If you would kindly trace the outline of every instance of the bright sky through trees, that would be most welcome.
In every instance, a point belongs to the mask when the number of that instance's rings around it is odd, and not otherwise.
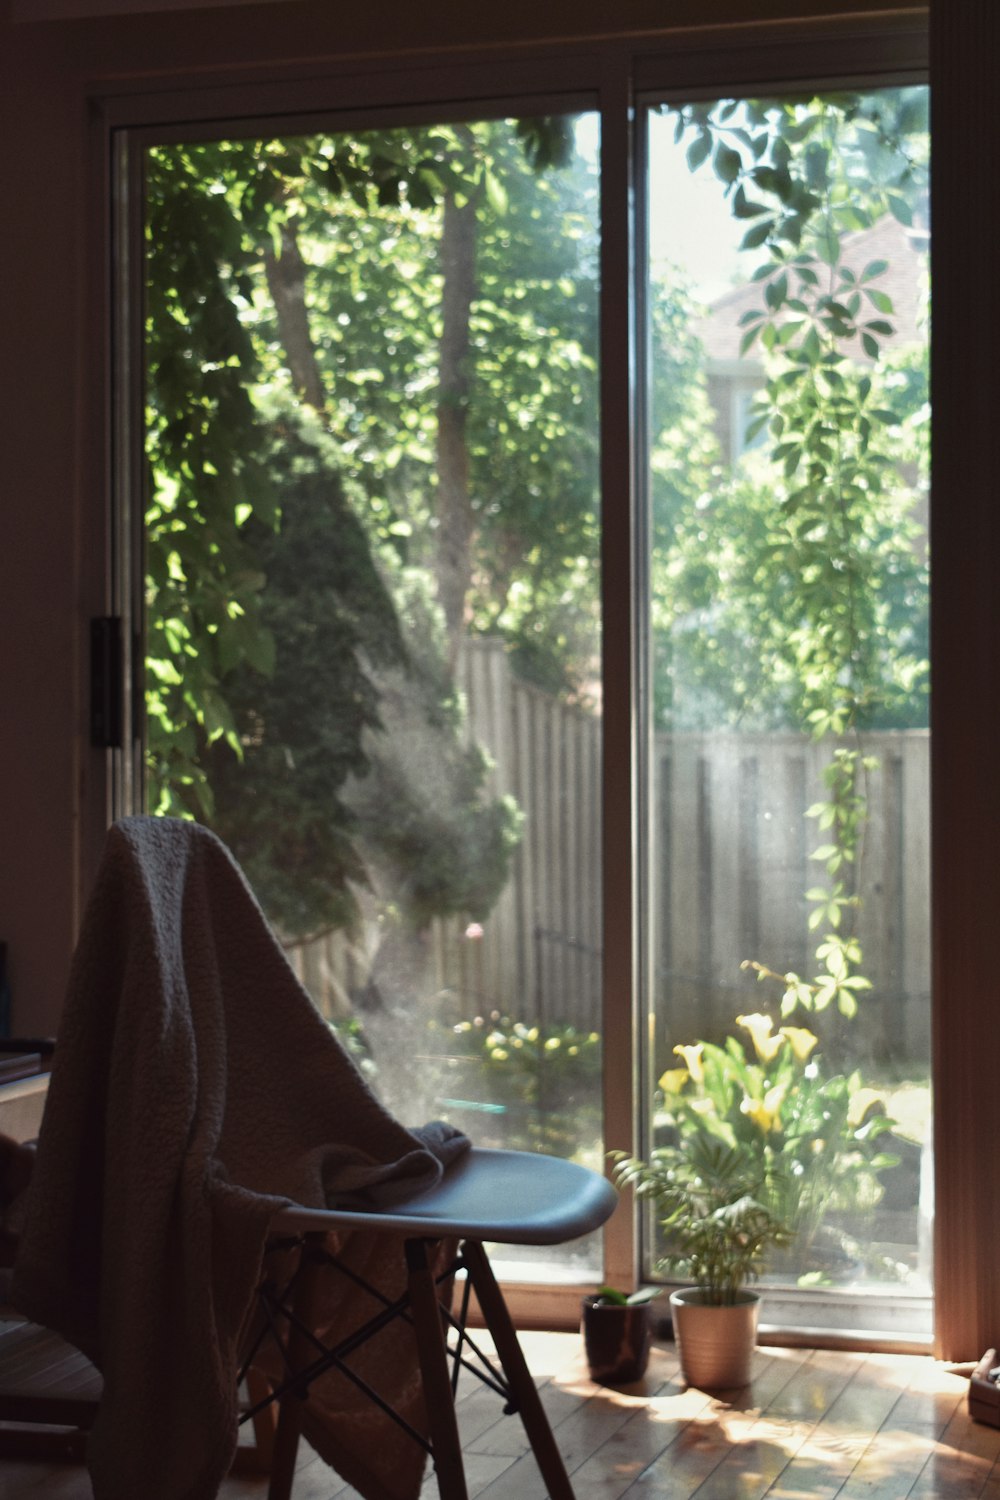
[[[649,198],[650,226],[650,269],[654,280],[664,274],[668,266],[680,267],[690,279],[690,292],[699,301],[709,303],[731,288],[739,273],[739,244],[746,227],[735,219],[719,188],[719,182],[708,163],[693,174],[687,165],[684,145],[673,145],[674,115],[653,113],[650,117],[650,175]]]

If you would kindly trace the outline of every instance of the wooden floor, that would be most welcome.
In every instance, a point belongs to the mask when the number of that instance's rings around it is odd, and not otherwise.
[[[752,1385],[729,1400],[684,1387],[671,1344],[656,1347],[643,1385],[616,1390],[595,1386],[586,1376],[577,1335],[525,1334],[524,1347],[574,1483],[577,1500],[688,1500],[834,1500],[976,1500],[1000,1500],[1000,1431],[971,1422],[966,1413],[967,1380],[925,1358],[778,1349],[758,1351]],[[496,1396],[471,1382],[460,1391],[460,1418],[471,1495],[486,1500],[544,1500],[545,1493],[516,1417],[503,1417]],[[0,1466],[0,1500],[90,1500],[90,1487],[82,1469],[13,1463]],[[309,1451],[303,1451],[292,1500],[347,1500],[355,1494]],[[223,1500],[266,1500],[265,1480],[230,1478],[219,1493]],[[423,1495],[437,1496],[437,1485],[430,1475]]]

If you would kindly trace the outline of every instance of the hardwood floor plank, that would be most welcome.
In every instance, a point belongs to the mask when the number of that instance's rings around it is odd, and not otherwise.
[[[74,1465],[49,1466],[35,1463],[0,1464],[0,1500],[64,1500],[94,1500],[88,1477],[81,1467]]]
[[[608,1444],[621,1429],[626,1426],[637,1416],[648,1421],[652,1397],[625,1392],[597,1391],[585,1404],[559,1425],[556,1430],[558,1443],[569,1472],[574,1471]]]
[[[697,1391],[688,1392],[677,1373],[669,1385],[628,1412],[627,1419],[579,1466],[571,1465],[578,1500],[615,1500],[642,1474],[649,1470],[678,1436],[684,1422],[720,1404],[719,1399]],[[760,1406],[771,1399],[802,1363],[804,1356],[792,1351],[782,1351],[776,1356],[761,1350],[755,1357],[753,1385],[721,1402],[731,1410],[759,1414]]]
[[[991,1474],[982,1492],[981,1500],[1000,1500],[1000,1472],[995,1468]]]
[[[769,1400],[765,1376],[754,1381],[747,1395],[749,1403],[741,1409],[732,1407],[724,1419],[730,1450],[695,1492],[696,1500],[762,1500],[784,1483],[785,1491],[801,1487],[804,1478],[821,1476],[828,1493],[836,1493],[833,1480],[839,1484],[851,1471],[866,1446],[866,1435],[845,1437],[837,1414],[862,1366],[833,1363],[825,1373],[836,1378],[818,1380],[821,1365],[812,1357],[795,1366],[772,1368],[771,1375],[778,1377]],[[801,1406],[799,1383],[804,1384],[812,1411],[805,1417],[791,1419],[784,1413]],[[809,1417],[821,1407],[819,1392],[838,1393],[815,1424]],[[844,1418],[860,1409],[860,1395],[857,1403],[849,1402],[844,1408]],[[848,1381],[838,1390],[842,1376]],[[755,1411],[754,1398],[760,1401]]]
[[[1000,1455],[1000,1430],[992,1426],[973,1421],[967,1410],[967,1403],[962,1401],[943,1431],[939,1443],[945,1449],[979,1458],[994,1465]]]
[[[745,1441],[749,1433],[761,1419],[754,1408],[738,1410],[710,1397],[704,1406],[680,1425],[673,1440],[650,1466],[640,1474],[636,1482],[625,1494],[643,1494],[659,1500],[686,1500],[700,1490],[735,1448]],[[683,1395],[688,1402],[697,1395],[705,1399],[705,1394],[690,1388]]]
[[[554,1430],[589,1399],[594,1386],[584,1376],[571,1373],[560,1380],[550,1379],[540,1385],[539,1393],[550,1424]],[[522,1423],[517,1415],[505,1416],[498,1401],[496,1408],[496,1421],[476,1438],[472,1446],[476,1453],[517,1458],[527,1452],[529,1446]]]
[[[722,1398],[732,1410],[754,1410],[761,1414],[776,1402],[787,1385],[800,1377],[803,1366],[811,1356],[811,1351],[786,1349],[757,1350],[752,1367],[751,1384],[744,1390],[728,1394]]]
[[[986,1461],[973,1455],[952,1455],[937,1450],[931,1455],[909,1493],[908,1500],[980,1500],[990,1477],[990,1467]]]
[[[842,1440],[826,1440],[813,1434],[802,1446],[790,1461],[767,1494],[767,1500],[832,1500],[840,1495],[844,1484],[848,1482],[865,1450],[863,1440],[852,1446]]]
[[[821,1420],[824,1428],[848,1431],[856,1435],[874,1434],[889,1417],[899,1398],[898,1389],[887,1383],[885,1367],[865,1360],[857,1369],[848,1383],[835,1399]]]
[[[934,1448],[934,1439],[928,1431],[903,1427],[888,1427],[880,1430],[868,1445],[855,1468],[838,1494],[837,1500],[906,1500],[923,1470]]]
[[[465,1476],[470,1500],[487,1493],[492,1483],[518,1461],[513,1459],[486,1455],[465,1453],[464,1458]],[[421,1500],[439,1500],[439,1493],[437,1477],[429,1465],[421,1491]]]
[[[896,1429],[925,1433],[933,1437],[941,1437],[966,1398],[964,1382],[956,1382],[954,1386],[939,1390],[931,1389],[913,1389],[902,1391],[887,1419],[887,1424]],[[958,1389],[959,1383],[964,1388]]]
[[[826,1414],[856,1373],[857,1365],[865,1356],[856,1356],[838,1351],[814,1351],[801,1365],[794,1378],[788,1381],[767,1408],[768,1415],[793,1422],[798,1421],[817,1422]]]
[[[790,1427],[760,1419],[744,1433],[734,1433],[726,1454],[695,1492],[696,1500],[763,1500],[806,1442],[808,1434]]]
[[[996,1471],[1000,1450],[1000,1430],[971,1420],[964,1400],[958,1406],[941,1434],[936,1440],[910,1493],[910,1500],[978,1500]]]
[[[616,1390],[594,1384],[587,1375],[577,1334],[524,1334],[525,1352],[572,1477],[577,1500],[1000,1500],[1000,1430],[971,1421],[967,1411],[967,1381],[927,1358],[767,1348],[755,1354],[752,1383],[740,1392],[708,1393],[685,1386],[672,1343],[655,1346],[645,1381]],[[546,1492],[517,1416],[503,1416],[500,1398],[463,1373],[459,1383],[458,1412],[471,1500],[545,1500]],[[0,1462],[0,1500],[92,1500],[89,1480],[80,1466]],[[356,1494],[303,1443],[292,1500],[359,1500]],[[218,1500],[266,1500],[267,1478],[243,1475],[225,1480]],[[436,1478],[429,1470],[420,1500],[438,1500]]]

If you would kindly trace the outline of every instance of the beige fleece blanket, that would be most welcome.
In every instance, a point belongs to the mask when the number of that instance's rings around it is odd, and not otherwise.
[[[13,1285],[15,1304],[80,1347],[102,1371],[106,1390],[87,1458],[97,1500],[211,1500],[226,1472],[237,1440],[235,1375],[273,1211],[290,1201],[318,1207],[365,1200],[379,1206],[438,1179],[443,1158],[468,1144],[462,1137],[431,1149],[386,1113],[301,989],[234,861],[214,835],[196,825],[168,819],[134,818],[112,827],[75,956]],[[373,1500],[417,1495],[423,1463],[419,1448],[374,1408],[363,1411],[343,1377],[332,1376],[306,1433],[352,1484]],[[421,1425],[422,1403],[411,1329],[398,1321],[365,1354],[367,1373]],[[401,1246],[388,1238],[358,1232],[341,1249],[393,1296],[404,1282]],[[326,1322],[340,1329],[361,1318],[364,1299],[331,1280]]]

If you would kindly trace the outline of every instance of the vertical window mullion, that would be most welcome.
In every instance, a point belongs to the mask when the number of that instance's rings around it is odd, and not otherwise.
[[[112,367],[112,509],[113,513],[110,597],[112,613],[120,619],[122,652],[121,669],[121,744],[112,754],[108,792],[111,816],[117,818],[143,811],[143,710],[142,706],[143,518],[145,506],[145,470],[142,447],[144,394],[143,387],[143,154],[126,130],[113,135],[112,154],[115,211],[113,217],[110,276],[114,325]]]
[[[628,56],[624,52],[608,57],[601,88],[601,454],[602,514],[603,709],[604,742],[602,819],[604,887],[603,960],[605,1140],[610,1148],[632,1150],[635,1142],[636,1004],[636,856],[636,767],[635,570],[633,476],[634,337],[632,319],[632,100]],[[606,1228],[605,1274],[611,1284],[631,1283],[637,1272],[635,1224],[629,1214],[619,1213]]]

